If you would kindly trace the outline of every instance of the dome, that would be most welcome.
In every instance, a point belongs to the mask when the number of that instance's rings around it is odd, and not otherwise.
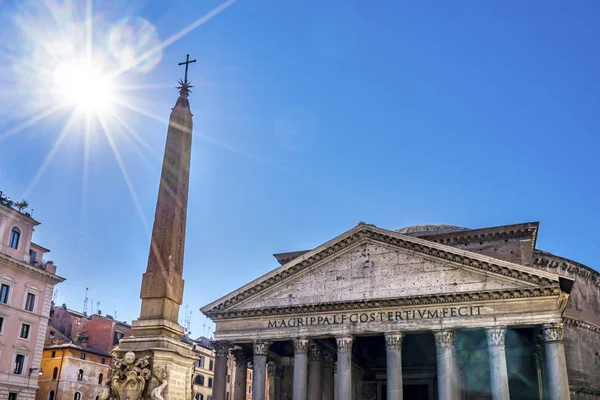
[[[469,230],[468,228],[454,225],[438,224],[424,224],[420,225],[416,225],[404,227],[399,229],[395,230],[396,232],[408,235],[415,236],[424,236],[441,234],[461,231],[465,231]]]

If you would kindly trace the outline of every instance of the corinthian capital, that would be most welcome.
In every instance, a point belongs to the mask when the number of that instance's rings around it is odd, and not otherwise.
[[[454,338],[454,331],[446,330],[441,330],[443,331],[438,331],[434,332],[435,339],[436,343],[436,346],[440,348],[452,347]]]
[[[310,361],[320,361],[321,359],[321,349],[316,344],[312,343],[310,343],[308,349],[308,357]]]
[[[343,336],[341,337],[336,337],[337,346],[338,352],[351,352],[352,350],[352,346],[353,340],[352,336]]]
[[[502,327],[495,327],[491,328],[486,328],[486,331],[488,346],[504,346],[505,342],[506,328]]]
[[[235,358],[236,364],[239,365],[246,365],[248,362],[250,357],[249,356],[247,352],[243,349],[237,349],[233,351],[232,350],[232,354]]]
[[[309,340],[305,338],[297,338],[293,340],[294,352],[294,353],[301,354],[306,354],[308,350],[308,348]]]
[[[231,347],[229,342],[227,341],[212,341],[211,343],[215,351],[217,357],[226,357],[228,354],[230,347]]]
[[[387,350],[400,350],[402,346],[402,342],[404,335],[404,334],[400,332],[396,332],[394,333],[385,333],[385,337],[386,347]]]
[[[267,355],[270,344],[270,342],[266,340],[255,340],[253,343],[253,349],[254,355]]]
[[[322,367],[325,368],[334,368],[335,366],[335,360],[333,356],[330,352],[326,351],[325,351],[322,356]]]
[[[558,324],[546,325],[542,327],[542,330],[545,342],[562,341],[564,337],[563,323]]]

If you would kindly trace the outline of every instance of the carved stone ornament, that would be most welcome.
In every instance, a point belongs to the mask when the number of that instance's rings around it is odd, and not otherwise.
[[[350,352],[352,351],[352,347],[353,339],[351,336],[345,336],[343,337],[336,337],[336,340],[338,352]]]
[[[267,365],[267,375],[271,377],[276,375],[277,369],[277,365],[273,362],[269,362]]]
[[[454,331],[444,330],[442,331],[438,331],[434,332],[435,339],[436,343],[436,346],[442,348],[452,347],[454,339]]]
[[[162,395],[165,388],[168,384],[168,372],[166,366],[162,366],[158,368],[156,376],[161,383],[157,386],[151,391],[151,400],[165,400]]]
[[[253,349],[254,355],[267,355],[270,344],[270,342],[265,340],[257,340],[253,342]]]
[[[335,360],[332,354],[331,353],[327,351],[323,353],[322,358],[322,368],[334,368],[335,366]]]
[[[308,348],[308,355],[309,361],[321,361],[321,354],[322,356],[321,349],[315,344],[310,344]]]
[[[544,337],[544,341],[549,342],[559,341],[563,341],[564,337],[564,332],[562,324],[558,324],[554,325],[548,325],[543,327],[542,329]]]
[[[386,347],[387,350],[400,350],[402,347],[402,342],[404,335],[404,334],[400,332],[395,332],[397,333],[385,333],[385,337]]]
[[[111,385],[115,395],[115,400],[140,400],[148,379],[151,377],[151,372],[148,367],[150,364],[150,357],[146,357],[136,358],[136,354],[130,351],[126,353],[123,359],[114,358],[112,371]]]
[[[297,338],[293,340],[294,352],[296,354],[306,354],[308,350],[308,348],[309,340],[305,338]]]
[[[216,357],[227,357],[230,347],[230,343],[226,341],[212,341],[211,343],[215,350],[215,353]]]
[[[505,344],[506,328],[500,327],[502,328],[493,327],[495,328],[486,328],[486,331],[488,346],[504,346]]]

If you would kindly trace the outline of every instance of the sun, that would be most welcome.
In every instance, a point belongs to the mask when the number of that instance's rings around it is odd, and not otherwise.
[[[88,111],[103,112],[109,110],[114,100],[114,88],[111,80],[108,75],[102,73],[101,69],[96,67],[89,62],[83,61],[75,60],[68,62],[63,62],[57,65],[53,75],[56,92],[63,101],[75,107]]]

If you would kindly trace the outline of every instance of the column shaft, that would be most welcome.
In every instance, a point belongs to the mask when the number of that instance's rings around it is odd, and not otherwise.
[[[491,384],[492,400],[510,400],[507,366],[505,351],[505,342],[506,328],[502,327],[500,328],[487,328],[486,330],[490,363]]]
[[[334,400],[335,394],[335,373],[334,369],[335,365],[335,362],[332,355],[328,351],[323,355],[322,362],[322,393],[321,400]]]
[[[402,364],[402,344],[403,334],[398,332],[396,333],[385,333],[386,349],[386,361],[387,383],[387,400],[402,400],[403,396]]]
[[[551,400],[568,400],[570,395],[566,362],[563,339],[564,339],[564,333],[562,324],[558,325],[552,325],[544,326],[543,330],[545,345],[545,355],[548,383],[548,398]]]
[[[293,400],[307,400],[307,354],[309,341],[305,338],[299,338],[294,340],[294,358],[293,381],[293,391],[292,396]]]
[[[235,400],[246,400],[247,367],[248,361],[248,357],[246,353],[242,350],[238,350],[234,352],[235,360],[235,377],[232,398]]]
[[[255,341],[253,344],[253,349],[254,353],[253,357],[252,396],[253,399],[265,399],[266,374],[268,349],[270,344],[268,341]]]
[[[438,389],[438,400],[458,400],[457,379],[457,375],[455,357],[453,346],[454,336],[454,331],[439,331],[434,332],[436,343],[437,367]]]
[[[321,400],[322,394],[322,381],[321,358],[321,352],[318,346],[314,345],[309,345],[308,352],[309,361],[308,368],[308,400]]]
[[[215,349],[214,381],[213,384],[213,400],[226,400],[226,388],[227,366],[227,358],[229,350],[229,343],[224,341],[212,342]]]
[[[350,335],[345,337],[340,337],[336,338],[338,354],[337,355],[337,400],[352,400],[352,366],[351,359],[353,338]]]

